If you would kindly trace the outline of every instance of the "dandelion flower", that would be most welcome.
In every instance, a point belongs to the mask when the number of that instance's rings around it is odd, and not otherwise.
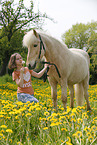
[[[65,128],[61,128],[61,131],[66,131],[67,133],[67,129]]]
[[[1,125],[0,128],[7,128],[7,126],[5,125]]]
[[[3,137],[3,134],[0,133],[0,136]]]
[[[47,130],[48,128],[49,127],[44,127],[43,130]]]
[[[32,114],[30,113],[28,113],[24,116],[29,117],[27,116],[32,116]]]
[[[13,132],[11,129],[7,129],[6,132],[10,133],[14,133]]]
[[[94,138],[91,136],[89,136],[88,139],[91,143],[92,142]]]
[[[47,116],[51,113],[48,112],[44,112],[44,115]]]

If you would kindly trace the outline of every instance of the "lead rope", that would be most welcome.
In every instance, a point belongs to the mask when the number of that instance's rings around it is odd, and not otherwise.
[[[61,78],[61,76],[57,67],[54,63],[46,62],[43,61],[40,63],[45,64],[54,65],[58,74],[59,78]],[[45,73],[43,74],[42,78],[45,83],[46,80],[48,75],[47,74],[49,70],[49,67],[47,67],[47,69]]]

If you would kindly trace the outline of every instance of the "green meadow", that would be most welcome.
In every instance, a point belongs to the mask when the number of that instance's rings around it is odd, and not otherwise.
[[[58,112],[54,111],[53,104],[51,96],[51,89],[49,84],[48,81],[44,83],[43,81],[38,79],[32,78],[32,84],[34,91],[34,95],[39,101],[39,103],[34,104],[29,102],[25,103],[19,102],[17,99],[17,85],[12,80],[11,76],[6,75],[2,77],[0,77],[0,145],[96,145],[97,143],[97,85],[89,86],[89,99],[92,110],[91,112],[87,111],[86,106],[86,102],[84,102],[83,106],[78,106],[77,108],[76,101],[74,98],[75,108],[72,109],[68,106],[70,106],[70,101],[69,90],[67,90],[67,110],[64,112],[63,106],[61,100],[61,91],[60,86],[57,87],[58,103]]]

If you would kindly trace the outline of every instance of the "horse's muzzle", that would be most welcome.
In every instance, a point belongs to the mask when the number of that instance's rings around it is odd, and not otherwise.
[[[36,66],[36,61],[33,66],[30,64],[29,63],[28,67],[30,70],[35,68]]]

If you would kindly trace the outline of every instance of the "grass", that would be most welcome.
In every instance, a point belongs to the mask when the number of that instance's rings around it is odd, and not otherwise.
[[[1,145],[96,145],[97,143],[97,85],[91,86],[89,86],[89,93],[90,95],[89,100],[91,105],[92,111],[92,112],[87,111],[86,108],[86,102],[81,108],[80,106],[76,107],[76,99],[75,102],[75,108],[71,109],[69,106],[70,102],[69,91],[67,91],[67,111],[64,112],[64,111],[61,100],[61,90],[59,85],[58,88],[58,112],[56,112],[53,108],[53,104],[51,96],[50,87],[49,83],[47,82],[44,83],[42,80],[32,79],[32,85],[34,89],[35,93],[35,97],[39,100],[39,103],[34,104],[28,102],[24,104],[22,102],[18,102],[17,97],[17,91],[16,93],[17,88],[16,84],[12,81],[12,78],[7,75],[1,78],[0,79],[0,132],[0,139]]]

